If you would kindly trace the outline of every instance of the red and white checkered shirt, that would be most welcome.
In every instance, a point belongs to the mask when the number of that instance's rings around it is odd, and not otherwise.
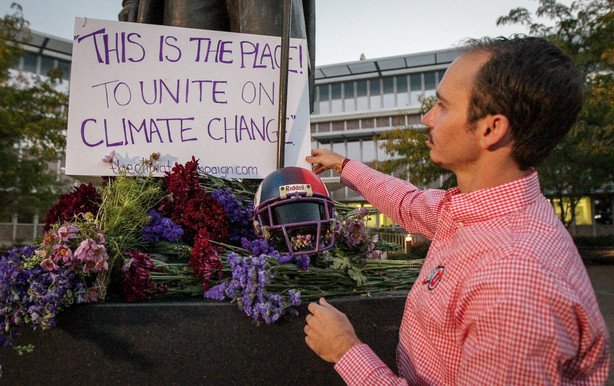
[[[512,385],[562,384],[569,385],[604,384],[609,370],[609,336],[588,276],[571,237],[540,190],[537,173],[499,186],[463,194],[458,189],[421,191],[408,183],[375,171],[356,161],[350,161],[342,171],[342,182],[358,192],[377,208],[409,231],[422,234],[433,241],[420,275],[408,296],[400,329],[400,340],[397,351],[398,377],[364,343],[353,347],[334,367],[348,384],[417,384]]]

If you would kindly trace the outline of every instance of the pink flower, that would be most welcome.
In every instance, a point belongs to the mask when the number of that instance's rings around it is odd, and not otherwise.
[[[366,255],[367,260],[368,259],[372,259],[377,260],[381,259],[382,255],[382,251],[380,250],[374,250],[370,252]]]
[[[47,271],[53,271],[59,269],[59,266],[58,266],[49,258],[45,259],[40,263],[40,265],[41,267]]]
[[[100,295],[99,290],[97,286],[92,286],[94,287],[89,288],[87,292],[88,292],[88,297],[90,302],[98,302],[100,299]]]
[[[109,155],[105,156],[102,160],[102,162],[106,163],[110,163],[109,164],[113,162],[115,156],[115,152],[113,149]]]
[[[63,226],[57,231],[58,239],[59,241],[63,241],[64,242],[77,237],[78,229],[74,224],[72,224],[68,226]]]
[[[53,249],[53,261],[57,263],[62,262],[66,266],[71,264],[74,257],[72,250],[66,245],[60,244],[56,244]]]
[[[151,154],[148,163],[149,165],[153,165],[154,163],[160,159],[161,154],[160,152],[156,152]]]
[[[77,249],[75,250],[74,255],[78,260],[82,262],[87,262],[89,259],[90,254],[91,256],[91,250],[97,245],[95,241],[90,238],[86,238],[86,239],[82,241]]]

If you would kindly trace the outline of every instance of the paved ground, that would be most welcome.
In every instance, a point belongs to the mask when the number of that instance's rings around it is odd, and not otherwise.
[[[608,327],[611,339],[614,337],[614,264],[610,264],[606,265],[588,265],[587,270],[592,282],[598,301],[602,313]],[[611,362],[610,367],[610,372],[608,382],[605,384],[614,386],[614,367]],[[610,350],[611,358],[614,358],[614,348],[611,344]]]

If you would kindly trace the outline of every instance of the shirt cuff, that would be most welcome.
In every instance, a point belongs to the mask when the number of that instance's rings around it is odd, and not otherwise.
[[[375,375],[394,375],[391,371],[371,349],[367,344],[361,343],[353,347],[345,353],[340,360],[336,363],[334,367],[337,372],[348,385],[362,385]]]
[[[349,181],[354,180],[354,176],[360,174],[360,169],[367,166],[356,160],[350,160],[346,163],[345,163],[340,174],[340,182],[345,185],[352,189],[356,190],[354,184]]]

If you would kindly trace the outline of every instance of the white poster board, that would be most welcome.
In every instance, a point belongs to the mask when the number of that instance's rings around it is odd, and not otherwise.
[[[183,164],[195,157],[202,171],[223,178],[263,178],[276,169],[281,38],[277,37],[80,18],[76,18],[72,60],[67,140],[66,175],[84,175],[151,174],[161,176],[177,163]],[[290,39],[285,166],[310,167],[303,158],[310,154],[309,97],[307,77],[308,53],[304,39]],[[160,152],[160,159],[152,163],[149,156]],[[114,156],[110,163],[102,160],[113,152]]]

